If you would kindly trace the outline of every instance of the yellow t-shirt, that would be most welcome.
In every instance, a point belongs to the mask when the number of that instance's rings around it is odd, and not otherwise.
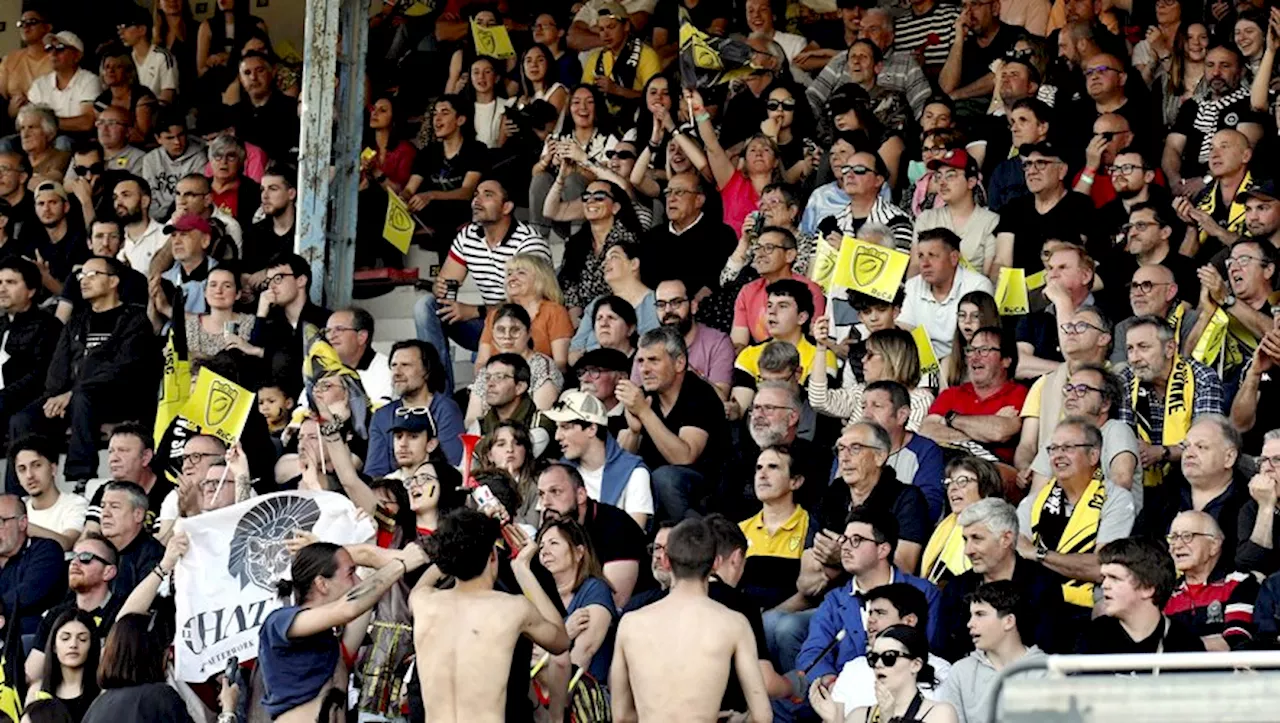
[[[765,347],[769,344],[771,340],[745,347],[738,355],[735,364],[736,368],[749,374],[755,378],[759,378],[759,359]],[[800,384],[804,385],[807,381],[817,347],[806,338],[802,337],[797,347],[799,353],[801,365]],[[828,350],[826,360],[829,369],[834,370],[838,365],[838,360],[834,353]]]
[[[639,62],[637,66],[635,79],[630,89],[638,91],[642,90],[651,77],[661,72],[661,61],[655,50],[647,44],[642,44]],[[603,47],[591,52],[583,65],[583,83],[593,83],[596,77],[597,64],[603,53],[603,67],[606,75],[610,75],[616,59],[612,53]]]

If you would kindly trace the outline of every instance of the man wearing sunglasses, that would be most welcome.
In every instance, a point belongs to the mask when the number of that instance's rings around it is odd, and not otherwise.
[[[46,105],[52,109],[58,118],[58,130],[63,133],[84,135],[93,130],[94,116],[94,101],[104,89],[97,75],[78,66],[84,53],[84,44],[76,34],[66,30],[44,36],[44,50],[52,56],[52,72],[38,78],[32,84],[28,94],[29,103]]]
[[[908,251],[915,241],[915,234],[910,215],[881,196],[881,190],[886,184],[892,185],[891,172],[877,153],[858,151],[851,156],[847,165],[838,170],[845,190],[851,201],[836,217],[839,228],[844,234],[857,236],[862,227],[867,225],[880,226],[891,230],[894,244],[898,249]]]
[[[42,618],[25,665],[26,675],[33,685],[42,679],[46,654],[45,647],[54,623],[65,611],[76,610],[88,613],[97,624],[94,635],[104,641],[120,608],[128,596],[112,594],[111,585],[117,574],[118,552],[114,545],[99,534],[93,532],[74,544],[67,565],[67,576],[70,590],[74,597],[50,609]]]
[[[0,66],[0,93],[8,102],[8,113],[10,118],[15,117],[19,108],[28,102],[27,95],[34,80],[53,71],[51,54],[45,50],[43,40],[53,29],[44,9],[33,7],[25,9],[17,23],[23,46],[6,54]]]
[[[1064,185],[1068,167],[1062,151],[1053,142],[1046,141],[1022,146],[1019,151],[1027,189],[1030,193],[1007,203],[1000,211],[1001,221],[996,230],[997,242],[993,276],[1003,267],[1022,268],[1029,276],[1045,268],[1042,252],[1047,241],[1057,239],[1085,245],[1095,257],[1101,257],[1101,252],[1094,252],[1091,244],[1096,232],[1097,211],[1092,200],[1084,194],[1069,189]]]

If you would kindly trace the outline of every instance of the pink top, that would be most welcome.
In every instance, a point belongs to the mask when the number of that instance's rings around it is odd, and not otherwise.
[[[759,195],[755,190],[749,178],[743,175],[741,171],[735,170],[729,181],[720,192],[723,206],[723,222],[733,228],[735,234],[740,238],[744,221],[747,215],[759,209]]]
[[[766,326],[766,312],[768,296],[765,290],[769,282],[762,278],[756,278],[741,289],[735,301],[733,323],[734,328],[745,327],[750,331],[752,343],[759,343],[771,338]],[[805,284],[812,293],[816,316],[824,315],[826,300],[823,289],[810,279],[793,271],[792,278]]]

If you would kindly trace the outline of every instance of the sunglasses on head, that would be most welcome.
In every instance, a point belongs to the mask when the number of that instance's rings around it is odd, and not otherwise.
[[[609,150],[605,152],[606,157],[610,159],[616,158],[622,160],[633,160],[638,157],[634,151],[624,149],[622,150]]]
[[[783,100],[775,100],[768,100],[765,107],[770,111],[775,111],[780,109],[785,110],[793,110],[796,104],[795,99]]]
[[[894,667],[899,659],[913,659],[916,657],[908,653],[895,650],[890,650],[882,653],[866,652],[866,659],[869,666],[873,668],[882,662],[886,668]]]

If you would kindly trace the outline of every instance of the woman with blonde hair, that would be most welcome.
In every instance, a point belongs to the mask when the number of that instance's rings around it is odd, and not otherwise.
[[[533,350],[551,358],[560,372],[567,368],[570,341],[574,332],[572,320],[563,302],[563,295],[552,264],[540,256],[529,254],[516,254],[507,263],[507,298],[510,303],[521,306],[527,313],[532,322],[529,330],[533,341]],[[482,334],[475,364],[478,369],[494,354],[496,308],[489,311]]]
[[[965,553],[965,541],[958,520],[961,513],[970,506],[984,498],[1003,498],[1003,481],[998,469],[990,462],[969,455],[955,459],[948,463],[943,484],[950,513],[939,522],[925,547],[921,562],[921,574],[932,583],[937,584],[968,571],[973,566]]]
[[[813,367],[809,375],[808,390],[810,404],[818,413],[843,419],[847,425],[863,419],[863,394],[867,384],[882,380],[892,380],[904,385],[910,392],[911,410],[906,429],[917,432],[933,401],[933,393],[919,386],[922,376],[918,352],[912,334],[898,327],[873,332],[866,340],[866,350],[863,357],[863,378],[860,382],[854,375],[850,366],[846,366],[843,387],[829,390],[826,380],[826,361],[821,353],[814,355]],[[827,317],[819,317],[819,321],[825,321]]]
[[[957,312],[957,325],[950,353],[940,361],[940,389],[959,385],[967,381],[968,371],[965,350],[977,330],[986,327],[1001,327],[1001,319],[998,308],[992,295],[982,291],[972,291],[961,297]]]

